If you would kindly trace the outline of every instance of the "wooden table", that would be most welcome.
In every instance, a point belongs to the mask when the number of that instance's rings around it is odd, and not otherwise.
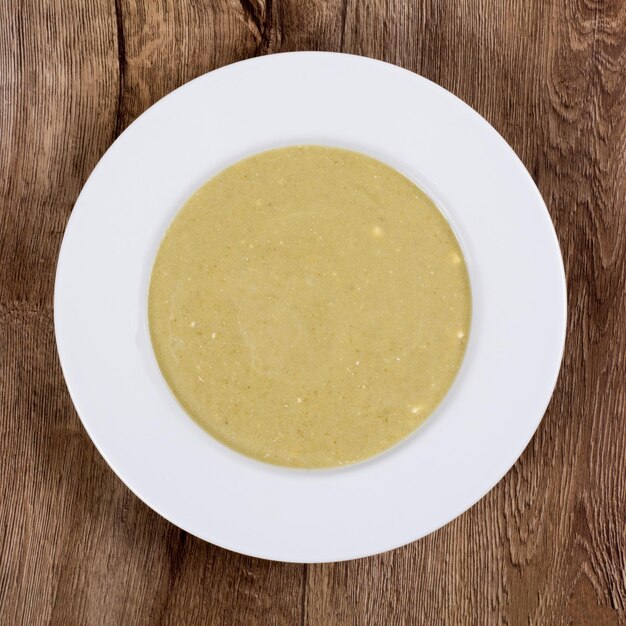
[[[0,624],[288,624],[328,625],[462,624],[626,624],[626,72],[626,2],[616,0],[98,0],[0,0]],[[124,128],[156,100],[188,80],[221,65],[256,55],[303,49],[340,50],[387,60],[418,72],[455,93],[484,115],[517,151],[541,189],[557,229],[568,275],[569,305],[568,342],[561,376],[543,424],[520,460],[494,490],[465,515],[421,541],[378,557],[333,565],[305,566],[267,562],[234,554],[188,536],[152,512],[125,488],[97,453],[78,420],[62,378],[55,349],[52,306],[55,265],[63,231],[78,192],[101,155]]]

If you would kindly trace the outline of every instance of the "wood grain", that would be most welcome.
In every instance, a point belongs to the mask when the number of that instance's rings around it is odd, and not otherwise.
[[[8,624],[447,624],[626,624],[626,3],[620,0],[418,0],[98,0],[0,0],[0,495],[0,624]],[[341,50],[387,60],[423,74],[455,93],[484,115],[517,151],[541,189],[556,226],[565,261],[569,294],[568,340],[561,378],[542,425],[520,460],[498,486],[466,514],[425,539],[391,553],[348,563],[304,567],[251,559],[205,544],[165,522],[135,498],[110,471],[84,433],[67,394],[56,356],[52,320],[53,277],[63,229],[80,188],[102,153],[125,127],[155,101],[187,80],[221,65],[254,55],[301,49]]]

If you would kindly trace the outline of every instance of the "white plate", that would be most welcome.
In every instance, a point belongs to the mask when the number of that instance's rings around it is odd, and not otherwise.
[[[281,561],[314,562],[343,560],[375,554],[421,538],[464,512],[495,485],[520,455],[540,422],[555,384],[564,346],[566,303],[564,272],[555,232],[540,194],[519,159],[493,128],[471,108],[436,84],[395,66],[356,56],[310,52],[273,55],[241,62],[204,75],[165,97],[136,120],[107,151],[82,190],[68,225],[59,258],[55,295],[55,328],[62,367],[74,404],[92,440],[112,468],[136,495],[166,519],[198,537],[242,553]],[[306,471],[275,467],[246,458],[214,440],[187,416],[172,396],[156,365],[147,332],[146,294],[153,257],[166,226],[191,192],[214,174],[242,157],[276,146],[310,143],[353,148],[381,159],[413,178],[435,198],[455,229],[467,256],[473,292],[473,325],[465,362],[452,391],[428,422],[403,443],[373,460],[338,470]]]

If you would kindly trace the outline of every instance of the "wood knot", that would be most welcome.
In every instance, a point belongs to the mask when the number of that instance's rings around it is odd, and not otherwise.
[[[274,9],[273,0],[240,0],[241,8],[243,12],[243,16],[246,23],[253,34],[257,43],[256,54],[260,55],[270,53],[279,49],[282,41],[282,32],[279,23],[277,13]]]

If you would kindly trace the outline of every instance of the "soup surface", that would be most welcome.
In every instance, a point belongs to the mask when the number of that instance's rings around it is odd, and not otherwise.
[[[308,468],[330,467],[357,462],[387,449],[415,430],[443,399],[463,360],[471,315],[470,287],[464,257],[450,226],[431,199],[406,177],[384,164],[357,152],[318,146],[298,146],[268,151],[240,161],[211,179],[191,196],[169,227],[158,250],[150,282],[148,310],[151,337],[157,361],[170,388],[187,412],[214,437],[246,455],[275,464]]]

